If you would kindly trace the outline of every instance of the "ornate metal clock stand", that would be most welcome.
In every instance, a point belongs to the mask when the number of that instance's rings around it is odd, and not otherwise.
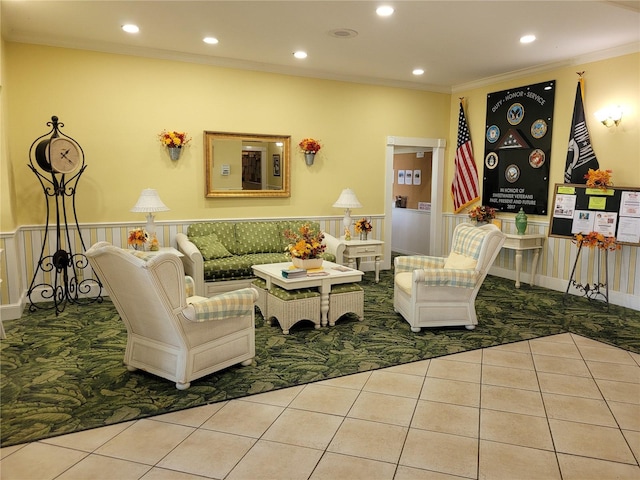
[[[86,248],[80,230],[75,207],[76,190],[78,182],[86,167],[82,147],[73,139],[59,130],[65,125],[58,121],[58,117],[52,115],[51,122],[46,123],[52,130],[34,140],[29,151],[29,166],[38,179],[44,191],[46,206],[46,222],[40,255],[27,295],[30,302],[29,310],[32,312],[39,308],[55,308],[57,315],[64,311],[67,303],[79,304],[102,303],[102,284],[93,271],[89,278],[85,278],[84,271],[91,268],[85,255]],[[55,204],[55,238],[49,238],[49,228],[52,211],[51,203]],[[73,236],[68,224],[68,202],[71,202],[71,211],[77,232],[77,237]],[[55,240],[55,252],[51,254],[47,252],[48,245]],[[71,239],[79,239],[80,246]],[[77,252],[79,246],[83,249]]]

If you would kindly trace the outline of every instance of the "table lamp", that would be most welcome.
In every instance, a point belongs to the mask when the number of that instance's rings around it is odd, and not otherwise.
[[[349,188],[345,188],[341,193],[337,201],[333,205],[333,207],[345,209],[345,215],[343,220],[343,224],[345,229],[345,234],[348,230],[350,237],[350,226],[352,222],[350,214],[352,208],[362,208],[361,204],[358,200],[354,192]]]
[[[155,232],[154,217],[153,213],[161,211],[168,211],[169,209],[162,201],[155,189],[147,188],[142,191],[137,202],[131,210],[131,212],[142,212],[147,213],[147,219],[146,230],[151,237]]]

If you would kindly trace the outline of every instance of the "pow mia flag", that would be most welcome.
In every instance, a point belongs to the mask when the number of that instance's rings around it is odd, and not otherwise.
[[[580,77],[577,87],[571,128],[566,163],[564,178],[564,183],[581,184],[586,184],[585,176],[590,168],[596,170],[599,168],[599,163],[591,145],[590,138],[585,119],[582,90],[583,92],[583,78]]]

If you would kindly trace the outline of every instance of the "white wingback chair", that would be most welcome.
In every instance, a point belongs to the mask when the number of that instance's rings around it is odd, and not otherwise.
[[[488,271],[498,254],[505,240],[505,235],[494,225],[490,224],[477,227],[468,223],[461,223],[454,229],[451,251],[447,258],[424,256],[400,256],[395,258],[394,297],[394,310],[402,315],[410,325],[413,332],[419,332],[422,327],[454,326],[463,325],[468,329],[474,329],[477,322],[475,307],[475,299]]]
[[[193,280],[185,276],[182,263],[177,255],[169,253],[149,254],[118,248],[106,242],[99,242],[85,252],[91,265],[107,291],[127,329],[127,343],[123,362],[130,371],[140,369],[175,382],[178,389],[188,389],[191,381],[235,364],[250,365],[255,354],[254,306],[258,295],[254,289],[246,288],[208,298],[193,296]]]

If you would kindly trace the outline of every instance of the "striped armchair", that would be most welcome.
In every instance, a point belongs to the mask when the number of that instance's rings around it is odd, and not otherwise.
[[[182,262],[177,255],[166,253],[151,255],[115,247],[107,242],[99,242],[91,247],[86,254],[92,267],[105,287],[127,329],[127,343],[124,355],[124,363],[129,371],[142,370],[175,382],[178,389],[188,389],[191,381],[236,364],[250,365],[255,355],[254,307],[258,292],[251,288],[240,289],[208,298],[193,296],[194,281],[185,275]]]
[[[462,325],[471,330],[478,323],[475,308],[475,298],[490,268],[498,254],[505,240],[505,236],[496,226],[491,224],[478,227],[468,223],[462,223],[454,229],[451,251],[447,258],[424,256],[400,256],[395,258],[394,297],[394,309],[404,317],[410,325],[413,332],[419,332],[422,327],[454,326]]]

